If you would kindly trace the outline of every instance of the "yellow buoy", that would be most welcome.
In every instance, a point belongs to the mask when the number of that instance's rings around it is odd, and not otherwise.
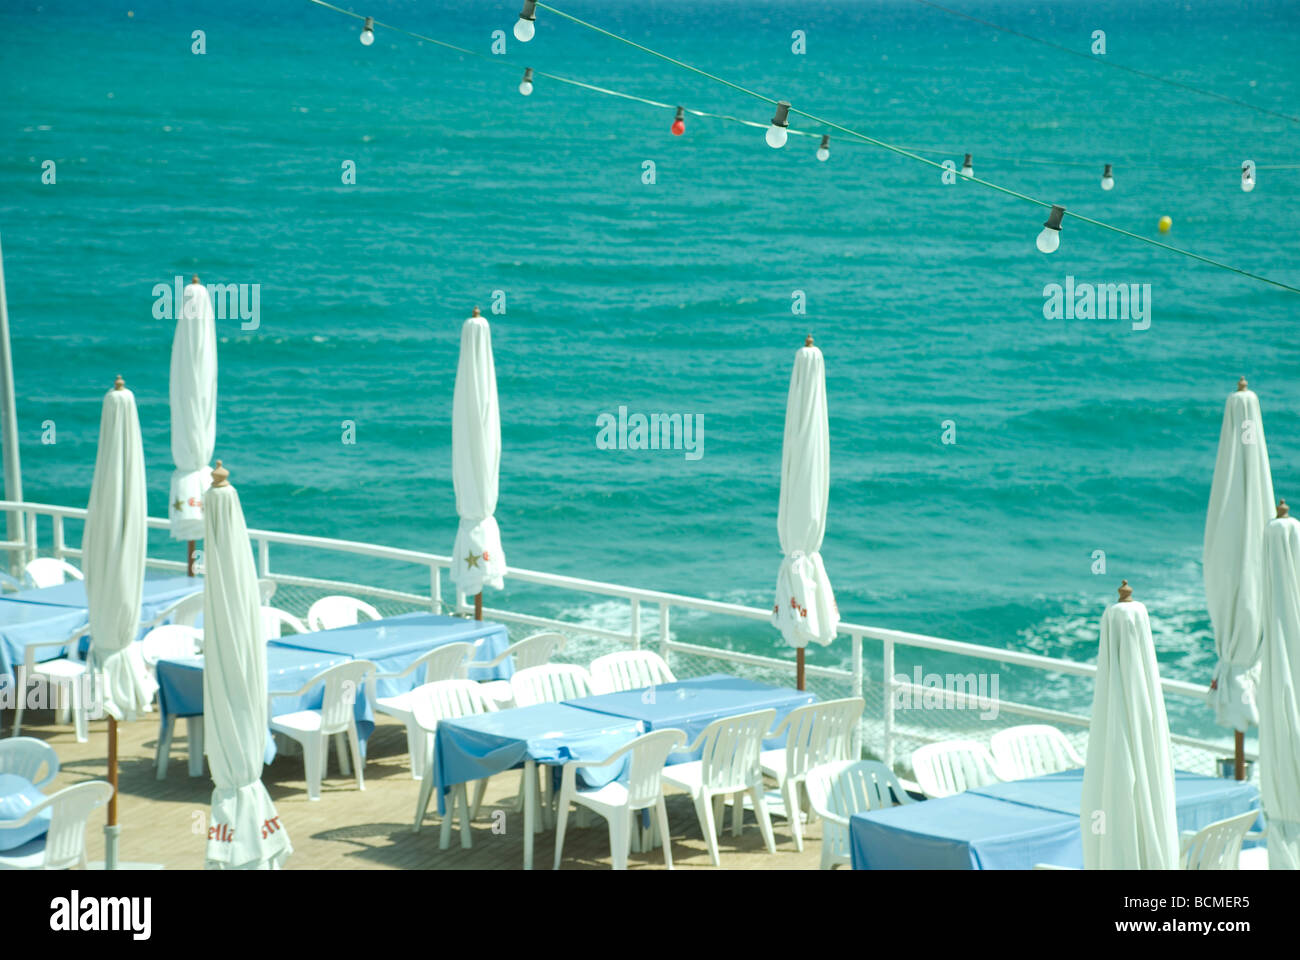
[[[1172,226],[1172,218],[1167,215],[1161,217],[1158,223],[1158,228],[1161,233],[1168,233]]]

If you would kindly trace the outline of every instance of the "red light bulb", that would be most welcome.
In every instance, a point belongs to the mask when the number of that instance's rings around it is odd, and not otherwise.
[[[677,107],[676,117],[671,127],[671,131],[674,136],[679,136],[683,135],[685,129],[684,118],[684,109],[681,107]]]

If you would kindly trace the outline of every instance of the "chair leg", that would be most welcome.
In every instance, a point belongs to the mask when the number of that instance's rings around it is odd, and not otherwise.
[[[323,735],[309,735],[306,740],[302,742],[305,771],[309,800],[317,802],[320,798],[321,792],[322,774],[328,752],[327,738]]]
[[[570,797],[567,788],[562,786],[556,818],[555,851],[553,869],[559,871],[562,860],[563,847],[567,825]],[[579,809],[586,809],[580,806]]]
[[[470,813],[470,820],[476,819],[479,814],[485,794],[488,778],[484,777],[476,782],[474,796]]]
[[[696,799],[697,812],[712,864],[716,867],[720,866],[717,831],[715,823],[715,798],[711,798],[702,793]]]
[[[202,777],[204,773],[204,757],[205,727],[203,715],[186,718],[188,761],[188,772],[191,777]]]
[[[732,837],[740,837],[743,823],[744,797],[740,793],[731,795],[731,800],[733,805],[732,816]]]
[[[722,794],[712,797],[712,808],[713,818],[717,825],[715,832],[715,836],[720,836],[722,830],[725,824],[725,806],[726,796]]]
[[[410,759],[412,779],[419,780],[423,778],[424,764],[424,758],[427,751],[424,741],[424,732],[412,718],[408,718],[406,722],[406,732],[408,744],[408,755]]]
[[[155,757],[156,779],[160,781],[165,780],[169,758],[169,754],[174,730],[175,716],[168,716],[162,723]]]
[[[419,833],[430,800],[434,785],[434,777],[431,775],[424,778],[421,783],[413,828],[413,832]]]
[[[794,841],[796,850],[802,852],[803,846],[801,815],[798,799],[798,782],[787,778],[782,786],[782,790],[785,806],[786,814]]]
[[[63,725],[70,723],[73,719],[70,706],[71,700],[71,690],[65,694],[63,682],[56,682],[51,678],[47,682],[50,693],[53,700],[56,714],[56,723]]]
[[[11,735],[17,737],[21,732],[21,726],[27,695],[28,680],[25,668],[20,666],[16,671],[17,677],[15,714],[13,727]]]
[[[612,866],[613,870],[626,870],[628,863],[630,818],[628,809],[611,810],[608,819]]]
[[[460,825],[461,845],[463,849],[470,849],[472,845],[472,837],[470,825],[470,811],[467,784],[463,783],[457,786],[456,791],[459,797],[460,813]]]
[[[82,743],[88,742],[88,714],[83,696],[82,685],[78,677],[69,682],[72,716],[77,742]]]
[[[776,851],[774,836],[769,813],[764,798],[764,790],[762,784],[753,787],[750,791],[759,825],[769,853],[775,855]]]
[[[440,832],[439,846],[440,850],[447,850],[450,846],[452,824],[460,798],[460,791],[452,787],[446,800],[447,808],[442,821]]]
[[[353,763],[355,767],[358,789],[364,791],[364,760],[360,750],[359,735],[355,725],[351,725],[346,732],[346,738],[351,752]],[[341,756],[345,751],[340,751]]]
[[[671,843],[665,799],[662,792],[656,804],[656,808],[659,830],[661,835],[666,869],[673,870]]]
[[[333,740],[340,774],[345,777],[350,776],[352,771],[347,754],[345,741],[346,736],[343,732],[335,735],[331,738]]]

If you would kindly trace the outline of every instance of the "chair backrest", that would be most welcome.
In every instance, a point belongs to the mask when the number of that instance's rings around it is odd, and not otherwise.
[[[313,603],[308,612],[307,619],[308,628],[313,631],[333,629],[358,623],[362,615],[371,620],[378,620],[382,617],[374,606],[355,598],[341,595],[332,595],[320,599]]]
[[[201,590],[178,601],[171,609],[171,620],[172,624],[195,626],[199,619],[203,615],[205,602],[203,593]]]
[[[702,785],[717,790],[727,789],[740,790],[762,784],[760,757],[763,740],[770,730],[775,719],[775,710],[768,709],[718,719],[709,724],[702,733]]]
[[[45,741],[29,737],[9,737],[0,740],[0,774],[12,774],[24,778],[39,788],[52,781],[59,774],[60,764],[56,751]],[[42,767],[46,768],[44,776],[37,780]]]
[[[409,703],[414,720],[425,732],[435,732],[439,721],[497,711],[496,703],[484,693],[478,682],[459,678],[432,682],[417,687],[411,692]]]
[[[515,671],[510,682],[516,705],[521,707],[546,702],[556,702],[591,695],[591,679],[587,670],[579,665],[567,664],[546,664]]]
[[[1246,834],[1259,817],[1259,810],[1252,810],[1245,813],[1209,824],[1197,832],[1190,842],[1183,856],[1183,868],[1189,870],[1237,870],[1244,839]]]
[[[325,685],[321,709],[321,733],[326,734],[340,733],[347,729],[354,720],[355,703],[362,693],[365,676],[376,668],[376,664],[367,660],[355,660],[333,665],[320,673],[314,678],[312,686],[323,681]]]
[[[668,728],[643,735],[634,740],[624,748],[630,753],[627,781],[630,809],[641,809],[657,802],[662,793],[662,774],[668,755],[678,746],[686,742],[686,735],[684,731]]]
[[[60,585],[70,577],[76,580],[84,579],[81,571],[64,559],[52,557],[38,557],[28,562],[24,569],[24,574],[36,588],[42,588]]]
[[[29,810],[27,816],[31,816],[43,809],[51,809],[51,819],[45,839],[44,869],[66,869],[83,864],[85,857],[85,834],[87,820],[94,810],[107,803],[113,793],[113,787],[105,781],[88,781],[64,788]]]
[[[269,605],[278,587],[277,582],[268,578],[259,578],[258,585],[261,602],[263,606]]]
[[[160,659],[189,658],[197,656],[202,652],[203,631],[195,627],[176,624],[169,624],[153,628],[142,640],[140,653],[147,666],[153,667]]]
[[[814,811],[825,818],[829,816],[848,818],[859,812],[913,802],[893,772],[885,764],[870,760],[850,760],[822,764],[809,770],[805,781],[810,803]],[[822,843],[830,845],[830,856],[838,860],[847,860],[849,856],[849,832],[844,826],[824,818]]]
[[[990,740],[991,751],[1003,775],[1013,779],[1023,779],[1083,767],[1084,762],[1062,731],[1051,725],[1031,724],[1012,727],[995,733]]]
[[[608,693],[641,688],[675,681],[675,677],[668,665],[659,655],[647,650],[631,650],[613,653],[597,658],[591,662],[590,673],[594,689],[601,693]]]
[[[423,669],[423,684],[447,680],[464,678],[467,663],[474,653],[475,645],[471,642],[455,642],[441,645],[422,655],[416,662],[415,670]]]
[[[285,611],[278,608],[263,605],[260,609],[264,640],[273,640],[283,636],[283,626],[289,626],[293,633],[302,634],[310,632],[307,627],[302,621]]]
[[[798,707],[791,711],[778,728],[786,730],[786,776],[801,778],[811,768],[821,764],[851,759],[853,735],[865,706],[864,698],[847,698]]]
[[[996,762],[988,749],[978,742],[960,739],[921,746],[911,755],[915,778],[927,797],[936,798],[953,795],[969,789],[1001,781]]]
[[[497,659],[511,659],[515,670],[521,670],[548,664],[555,652],[564,648],[566,640],[564,635],[554,632],[542,632],[528,637],[509,646]]]

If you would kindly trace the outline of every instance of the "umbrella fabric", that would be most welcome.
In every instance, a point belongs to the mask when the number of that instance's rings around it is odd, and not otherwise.
[[[829,645],[836,633],[840,617],[820,552],[825,530],[829,489],[829,435],[823,354],[817,347],[810,345],[798,349],[789,388],[783,447],[778,530],[784,558],[778,573],[772,619],[789,645],[802,649],[811,641]]]
[[[1218,656],[1211,699],[1218,723],[1243,732],[1258,719],[1255,692],[1260,648],[1262,589],[1262,544],[1265,527],[1274,514],[1273,488],[1258,398],[1252,390],[1239,390],[1227,397],[1206,523],[1203,565],[1207,605],[1215,636]]]
[[[204,696],[205,749],[214,782],[205,866],[210,869],[279,869],[292,851],[288,835],[261,780],[268,725],[266,645],[262,634],[258,585],[247,528],[237,491],[228,484],[209,488],[205,508]]]
[[[116,719],[131,719],[149,703],[157,688],[134,642],[139,632],[147,539],[146,526],[147,516],[144,460],[136,402],[130,389],[109,389],[102,406],[99,442],[83,540],[83,566],[91,642],[91,662],[104,676],[104,709]]]
[[[495,516],[498,494],[498,480],[501,449],[498,398],[489,324],[482,316],[471,316],[462,327],[460,354],[453,401],[452,470],[459,524],[453,550],[452,577],[459,590],[468,595],[478,594],[485,585],[501,589],[507,565]]]
[[[172,350],[170,374],[171,447],[175,469],[171,479],[169,510],[171,537],[180,540],[198,540],[204,536],[203,495],[209,485],[211,459],[214,451],[216,424],[217,354],[213,305],[206,287],[193,282],[185,288],[183,305],[177,321]]]
[[[1094,701],[1082,790],[1080,814],[1085,869],[1175,869],[1180,863],[1171,744],[1147,610],[1141,602],[1129,601],[1112,604],[1102,616]]]
[[[1259,719],[1259,757],[1262,803],[1267,822],[1269,862],[1271,869],[1300,869],[1300,704],[1297,699],[1300,694],[1300,521],[1286,516],[1269,522],[1264,537],[1265,562],[1262,666],[1258,697]]]

